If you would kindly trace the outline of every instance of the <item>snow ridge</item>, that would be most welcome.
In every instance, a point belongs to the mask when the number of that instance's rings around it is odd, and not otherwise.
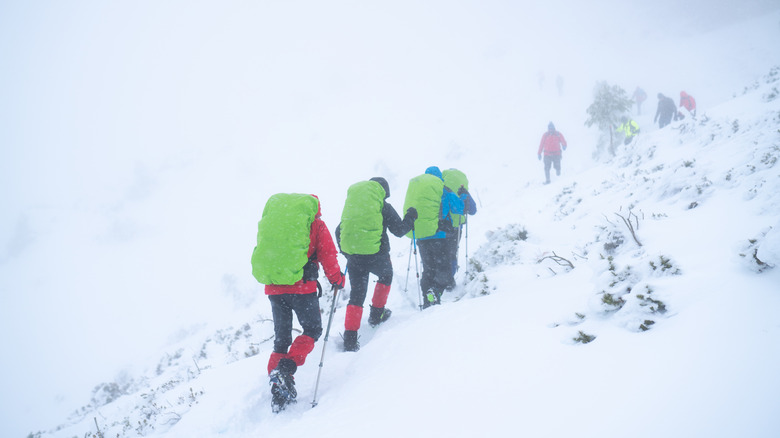
[[[643,133],[626,147],[619,147],[614,157],[560,188],[539,207],[540,216],[548,218],[557,238],[550,238],[550,230],[531,224],[511,223],[488,233],[486,243],[477,249],[459,276],[460,287],[444,298],[445,305],[419,315],[410,303],[376,334],[363,331],[365,340],[381,344],[386,337],[403,336],[400,324],[419,325],[425,320],[438,321],[448,306],[487,306],[486,296],[519,293],[506,285],[532,285],[529,294],[556,293],[561,300],[549,303],[557,317],[549,318],[547,326],[567,348],[615,335],[609,326],[642,336],[674,318],[683,318],[692,296],[682,294],[692,283],[715,287],[705,266],[721,266],[735,261],[749,275],[765,275],[780,263],[780,173],[776,164],[780,156],[780,67],[775,68],[731,101],[662,130]],[[197,424],[195,407],[211,396],[208,387],[241,385],[227,374],[261,376],[262,365],[269,352],[273,331],[269,316],[259,315],[250,321],[187,338],[141,375],[122,374],[116,381],[95,386],[92,400],[59,426],[31,437],[113,436],[184,436]],[[241,412],[228,414],[218,411],[213,420],[228,423],[209,426],[230,436],[250,435],[266,423],[284,429],[282,416],[271,418]],[[328,354],[333,357],[333,369],[346,370],[380,351],[369,346],[354,356],[337,352],[337,334],[332,331]],[[758,220],[741,228],[715,229],[706,223],[729,211],[724,209],[748,209]],[[692,258],[685,248],[705,244],[714,237],[733,241],[723,263],[723,254]],[[262,384],[254,381],[240,392],[249,410],[269,405],[269,395]],[[677,246],[660,246],[658,237],[668,232],[668,225],[691,224],[690,240]],[[289,415],[298,420],[306,410],[304,399]],[[321,308],[327,313],[332,298],[325,296]],[[408,262],[400,252],[394,261],[399,266]],[[177,425],[186,417],[188,425],[177,431]],[[315,367],[309,366],[304,380],[309,379]],[[404,282],[395,281],[394,294],[401,288]],[[345,293],[337,306],[343,313]],[[399,281],[407,271],[397,270]],[[454,304],[462,298],[473,302]],[[331,382],[322,389],[333,390]]]

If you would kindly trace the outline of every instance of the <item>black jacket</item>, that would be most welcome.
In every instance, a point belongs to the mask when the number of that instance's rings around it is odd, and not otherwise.
[[[657,111],[654,118],[654,123],[658,120],[671,120],[672,117],[677,110],[677,108],[673,100],[668,97],[664,96],[659,99]]]
[[[380,241],[380,247],[378,253],[389,253],[390,249],[389,238],[387,232],[388,230],[398,237],[402,237],[408,233],[412,229],[414,222],[412,218],[407,214],[402,220],[393,206],[385,201],[382,209],[383,225],[383,229]],[[341,252],[340,241],[341,224],[339,224],[335,230],[336,240]]]

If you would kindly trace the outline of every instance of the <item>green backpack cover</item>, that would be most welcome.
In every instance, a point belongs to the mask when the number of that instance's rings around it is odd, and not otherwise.
[[[432,236],[436,233],[438,229],[441,210],[441,203],[444,187],[444,182],[436,176],[428,174],[423,174],[411,179],[408,186],[404,204],[403,211],[407,211],[409,207],[414,207],[418,213],[418,217],[415,222],[414,229],[414,237],[418,239]],[[408,232],[407,237],[413,238],[412,232]]]
[[[354,184],[348,188],[347,196],[341,218],[340,233],[340,248],[344,253],[352,255],[360,254],[365,255],[376,254],[380,248],[383,229],[383,219],[382,212],[386,192],[379,182],[373,181],[362,181]]]
[[[461,186],[468,190],[468,180],[466,176],[462,171],[455,169],[447,169],[442,172],[444,181],[444,185],[454,193],[457,193]],[[465,215],[450,213],[453,226],[456,228],[465,223]]]
[[[261,219],[258,224],[257,243],[251,258],[252,273],[259,283],[278,285],[292,285],[303,278],[303,269],[308,261],[311,226],[319,210],[319,200],[310,194],[277,194],[270,197],[265,206]]]

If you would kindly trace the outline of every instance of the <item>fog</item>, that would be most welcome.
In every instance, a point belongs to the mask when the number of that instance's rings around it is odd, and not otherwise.
[[[0,238],[0,328],[4,342],[0,404],[3,415],[46,422],[60,419],[86,398],[94,384],[111,379],[128,364],[155,355],[159,348],[205,323],[224,320],[262,293],[248,273],[256,223],[267,196],[277,192],[315,192],[321,196],[326,222],[335,229],[347,185],[378,174],[387,177],[398,205],[407,180],[431,164],[464,157],[483,163],[493,161],[501,172],[538,172],[532,151],[548,121],[554,119],[572,143],[583,145],[575,166],[587,166],[596,133],[582,126],[594,82],[605,79],[630,91],[639,84],[649,91],[686,89],[699,98],[700,107],[724,100],[737,90],[768,45],[760,33],[746,37],[758,45],[715,46],[704,52],[669,50],[687,44],[698,46],[711,33],[778,8],[777,1],[540,2],[438,1],[374,2],[261,1],[3,2],[0,6]]]

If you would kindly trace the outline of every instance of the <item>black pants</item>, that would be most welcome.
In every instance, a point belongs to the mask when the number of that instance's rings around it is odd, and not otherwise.
[[[393,269],[391,259],[389,253],[380,253],[370,255],[347,255],[347,268],[351,287],[349,304],[362,307],[366,298],[369,278],[369,274],[373,274],[378,277],[377,281],[382,284],[389,286],[391,285],[393,276]]]
[[[544,167],[546,182],[550,183],[550,170],[551,166],[555,168],[556,172],[556,175],[560,176],[561,166],[561,155],[544,155]]]
[[[452,271],[446,238],[418,240],[417,244],[420,250],[423,270],[421,277],[420,284],[423,294],[431,290],[438,296],[441,296],[444,290],[448,285],[452,276]]]
[[[323,330],[318,298],[316,292],[308,294],[290,294],[268,295],[271,304],[274,323],[275,338],[274,343],[274,353],[287,353],[292,341],[293,311],[303,329],[303,335],[311,337],[316,341],[321,335]]]
[[[460,236],[459,230],[455,229],[447,234],[445,238],[447,250],[447,256],[449,261],[450,273],[448,281],[447,288],[451,288],[455,286],[455,281],[454,276],[458,269],[458,252]]]

